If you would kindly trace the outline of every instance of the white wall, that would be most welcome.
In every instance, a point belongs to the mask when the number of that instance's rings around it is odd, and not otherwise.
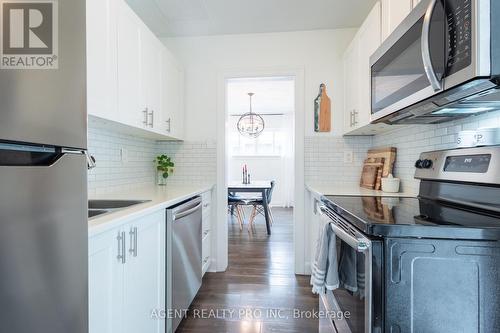
[[[296,112],[305,112],[305,135],[341,135],[343,95],[342,86],[343,77],[342,62],[342,54],[355,33],[356,29],[341,29],[339,30],[329,30],[258,34],[175,38],[163,39],[164,42],[184,66],[186,87],[186,123],[185,127],[187,140],[212,140],[216,138],[217,82],[218,75],[227,70],[250,71],[281,68],[294,68],[303,69],[305,74],[305,92],[306,108]],[[333,133],[319,134],[313,132],[313,101],[317,94],[320,83],[326,83],[332,100],[333,124]]]

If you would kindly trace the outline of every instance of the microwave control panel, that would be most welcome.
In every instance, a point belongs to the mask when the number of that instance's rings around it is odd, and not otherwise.
[[[471,0],[445,0],[445,8],[447,24],[448,44],[447,71],[446,71],[448,76],[457,72],[469,66],[472,62],[472,56],[471,52],[472,46],[472,41],[471,37],[472,33],[472,5]]]

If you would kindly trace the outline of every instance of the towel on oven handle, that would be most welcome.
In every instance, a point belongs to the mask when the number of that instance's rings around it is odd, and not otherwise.
[[[317,244],[314,263],[312,264],[311,285],[313,286],[312,291],[315,294],[324,293],[326,288],[328,290],[333,290],[339,287],[338,263],[337,262],[336,238],[334,232],[329,223],[325,223],[321,229]]]

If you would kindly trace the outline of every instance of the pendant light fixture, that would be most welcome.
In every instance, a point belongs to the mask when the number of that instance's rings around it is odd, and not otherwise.
[[[241,135],[253,138],[257,138],[263,131],[265,127],[265,123],[263,118],[259,114],[253,113],[252,108],[252,98],[255,93],[248,93],[250,100],[250,108],[249,112],[242,115],[238,121],[237,126],[238,130]]]

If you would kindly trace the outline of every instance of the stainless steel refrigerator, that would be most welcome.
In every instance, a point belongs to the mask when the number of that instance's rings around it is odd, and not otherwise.
[[[85,0],[33,1],[14,1],[0,0],[2,39],[0,78],[0,332],[19,333],[33,332],[46,333],[88,333],[87,182],[87,156],[86,73]]]

